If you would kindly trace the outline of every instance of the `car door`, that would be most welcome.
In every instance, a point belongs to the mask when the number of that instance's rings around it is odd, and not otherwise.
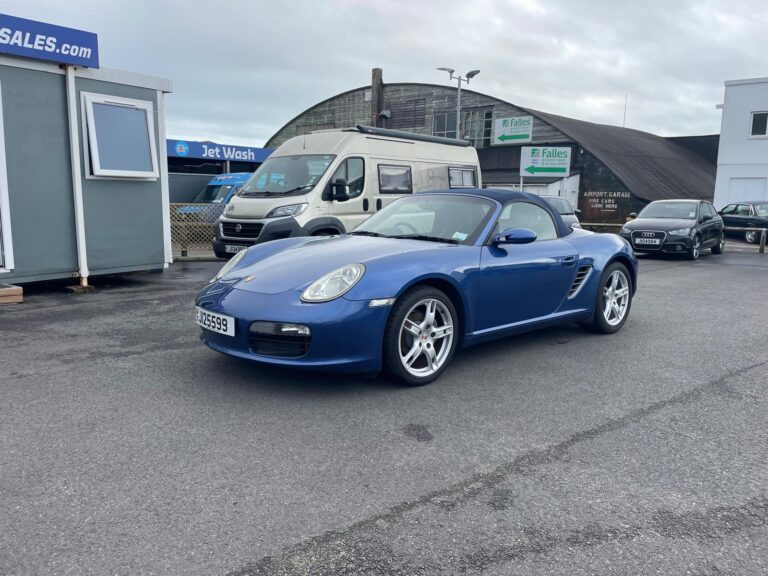
[[[349,192],[349,199],[343,201],[329,200],[329,216],[334,217],[341,221],[347,231],[351,230],[368,218],[373,212],[371,204],[370,186],[366,186],[366,177],[365,160],[361,157],[347,157],[339,164],[329,181],[328,186],[340,179],[344,180],[347,184]]]
[[[722,218],[724,226],[728,227],[732,227],[737,226],[735,217],[736,213],[737,205],[735,204],[731,204],[724,207],[719,213]]]
[[[719,234],[718,221],[714,219],[714,214],[709,212],[709,208],[706,202],[700,202],[699,208],[698,219],[699,232],[702,240],[702,246],[711,246],[719,240]]]
[[[548,212],[535,204],[521,201],[508,204],[502,210],[493,234],[511,228],[528,228],[537,233],[537,240],[529,244],[486,245],[481,248],[478,312],[476,331],[506,326],[546,316],[556,311],[565,298],[574,278],[578,257],[578,253],[571,243],[557,236],[554,222]]]

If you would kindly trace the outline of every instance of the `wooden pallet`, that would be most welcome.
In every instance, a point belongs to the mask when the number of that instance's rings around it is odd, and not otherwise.
[[[21,287],[8,284],[0,284],[0,305],[4,304],[21,303],[23,302],[23,290]]]

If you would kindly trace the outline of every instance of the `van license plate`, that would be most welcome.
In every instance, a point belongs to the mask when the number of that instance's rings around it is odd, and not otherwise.
[[[207,311],[198,307],[196,309],[196,323],[203,328],[218,333],[230,336],[235,336],[235,319],[232,317]]]
[[[247,248],[247,246],[239,245],[225,245],[225,252],[235,254]]]

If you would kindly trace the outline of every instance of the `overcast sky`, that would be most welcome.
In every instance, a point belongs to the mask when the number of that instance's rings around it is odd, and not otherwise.
[[[292,0],[288,2],[232,0],[3,0],[1,10],[9,14],[97,32],[102,66],[171,78],[175,92],[167,97],[167,133],[173,137],[260,146],[285,123],[310,106],[343,91],[369,84],[371,67],[383,67],[384,82],[421,82],[456,85],[437,66],[448,66],[462,73],[478,67],[481,71],[469,88],[530,108],[596,122],[621,125],[625,98],[628,93],[627,126],[664,135],[718,134],[721,114],[714,106],[722,101],[724,80],[768,76],[768,0],[641,0],[507,0],[440,1],[436,0]]]

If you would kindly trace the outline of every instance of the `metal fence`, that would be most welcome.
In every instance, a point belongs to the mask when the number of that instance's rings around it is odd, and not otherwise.
[[[212,242],[214,235],[214,227],[218,218],[222,213],[225,206],[220,204],[211,204],[171,203],[170,208],[171,231],[172,247],[175,257],[184,257],[192,255],[205,256],[213,256],[212,247]]]

